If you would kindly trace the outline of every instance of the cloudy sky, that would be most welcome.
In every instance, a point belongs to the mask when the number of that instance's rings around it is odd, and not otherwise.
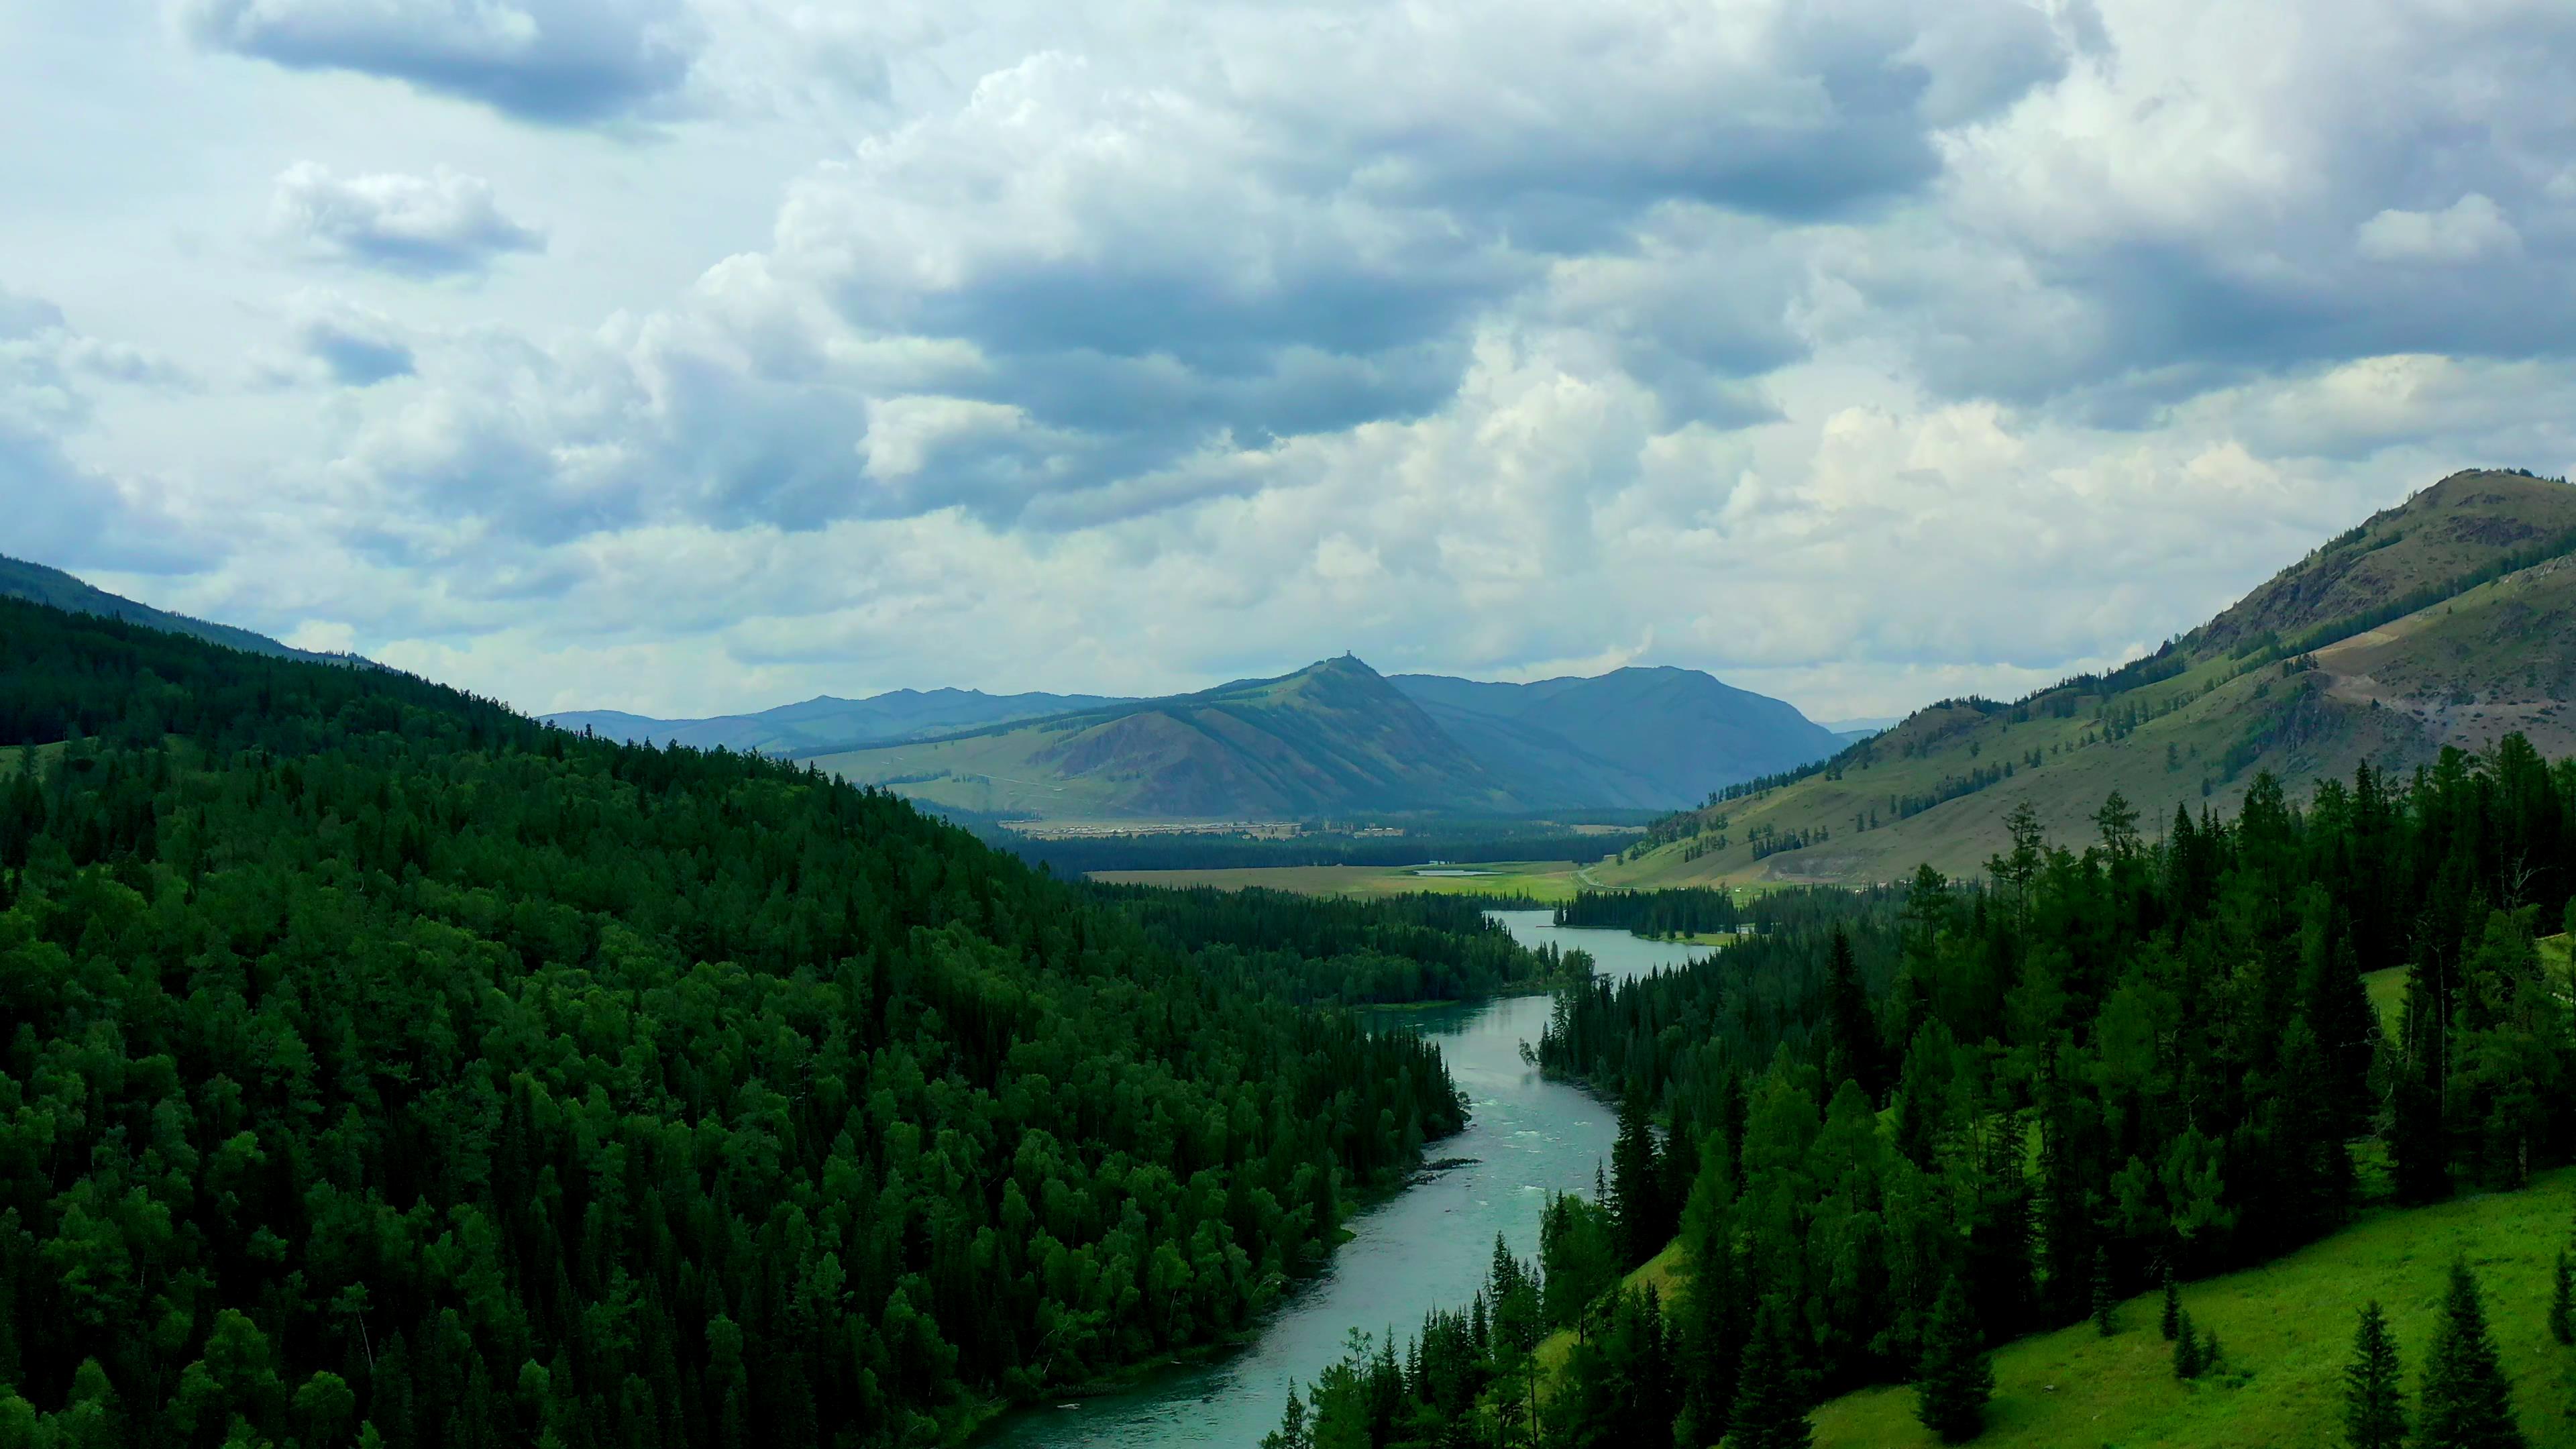
[[[0,546],[152,602],[394,662],[525,706],[700,714],[910,685],[1151,692],[1282,670],[1349,648],[1379,667],[1517,679],[1636,662],[1700,666],[1828,717],[1889,713],[1968,689],[2003,695],[2155,645],[2373,509],[2469,463],[2565,471],[2576,446],[2576,9],[2559,0],[1191,0],[134,0],[9,0],[0,23]]]

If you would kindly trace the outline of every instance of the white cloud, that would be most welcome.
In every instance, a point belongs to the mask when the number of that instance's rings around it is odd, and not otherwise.
[[[2521,250],[2521,237],[2493,200],[2473,191],[2441,211],[2382,210],[2356,229],[2356,249],[2370,260],[2388,262],[2423,262],[2454,265]]]
[[[258,160],[229,236],[266,204],[290,248],[175,255],[80,188],[113,188],[129,216],[165,211],[153,147],[102,128],[75,185],[31,154],[0,159],[0,180],[58,229],[0,254],[73,314],[135,318],[111,341],[0,297],[0,327],[29,360],[0,403],[45,466],[162,514],[211,560],[174,605],[352,645],[539,708],[601,703],[687,713],[914,683],[1129,691],[1194,686],[1354,648],[1377,665],[1521,676],[1574,660],[1702,664],[1829,713],[1878,714],[1967,688],[2005,692],[2154,645],[2350,521],[2467,461],[2567,467],[2576,394],[2575,11],[2534,1],[2293,0],[2257,8],[2208,0],[1539,3],[890,4],[862,11],[772,0],[175,0],[188,36],[277,69],[186,61],[370,117],[363,134],[256,125],[133,62],[103,102]],[[113,387],[118,347],[220,385]],[[274,326],[263,365],[241,368],[240,317]],[[298,294],[320,257],[339,296]]]
[[[702,39],[693,15],[677,0],[176,0],[181,25],[199,45],[299,70],[342,70],[400,80],[428,92],[479,102],[513,117],[542,124],[583,126],[649,112],[683,85]]]
[[[506,253],[542,251],[544,236],[501,212],[489,181],[440,167],[427,176],[386,173],[339,177],[320,164],[304,160],[277,175],[272,195],[270,222],[273,231],[323,256],[365,267],[418,277],[478,272]]]

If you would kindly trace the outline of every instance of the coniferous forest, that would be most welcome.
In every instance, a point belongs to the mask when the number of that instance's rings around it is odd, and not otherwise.
[[[2178,813],[2160,839],[2115,795],[2081,846],[2049,842],[2025,810],[1980,884],[1951,883],[1926,867],[1902,890],[1785,892],[1769,910],[1792,921],[1683,970],[1563,990],[1537,1060],[1622,1102],[1619,1142],[1596,1200],[1554,1205],[1537,1263],[1515,1262],[1501,1245],[1484,1291],[1403,1342],[1358,1341],[1269,1439],[1273,1448],[1476,1444],[1805,1446],[1811,1405],[1864,1384],[1914,1382],[1923,1424],[1954,1443],[1976,1437],[1992,1381],[1987,1346],[2086,1320],[2116,1334],[2115,1304],[2163,1283],[2177,1376],[2216,1372],[2227,1351],[2175,1305],[2174,1282],[2267,1260],[2335,1229],[2365,1192],[2406,1205],[2520,1182],[2576,1156],[2576,1034],[2534,938],[2576,927],[2576,762],[2547,763],[2515,735],[2481,758],[2452,751],[2403,779],[2365,768],[2294,803],[2266,776],[2233,820]],[[2469,1269],[2455,1268],[2421,1408],[2428,1445],[2516,1443]],[[2366,1328],[2354,1367],[2357,1422],[2394,1423],[2395,1371]],[[1671,1294],[1615,1285],[1670,1241],[1679,1254]],[[2384,1020],[2367,993],[2370,974],[2406,967],[2403,1005]],[[1531,1351],[1556,1329],[1574,1339],[1550,1368]],[[2575,1319],[2563,1265],[2551,1331]]]
[[[1430,982],[1467,992],[1562,971],[1469,913],[1397,903],[1305,916],[1280,899],[1203,894],[1154,903],[1062,883],[894,800],[763,759],[584,740],[402,674],[263,659],[113,622],[0,601],[0,1445],[888,1445],[938,1442],[981,1409],[1225,1339],[1321,1262],[1352,1203],[1399,1180],[1464,1113],[1437,1053],[1410,1034],[1369,1033],[1329,1005]]]

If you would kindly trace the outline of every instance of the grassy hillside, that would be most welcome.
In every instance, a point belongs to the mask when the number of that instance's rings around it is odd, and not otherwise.
[[[1859,882],[1892,879],[1927,861],[1951,873],[1973,872],[2004,842],[2004,818],[2025,802],[2055,839],[2085,838],[2099,804],[2116,789],[2158,829],[2178,807],[2232,809],[2257,771],[2270,770],[2295,789],[2364,761],[2402,770],[2452,744],[2479,750],[2517,728],[2547,755],[2576,750],[2576,630],[2564,626],[2576,607],[2576,486],[2507,474],[2458,474],[2329,543],[2163,653],[2106,676],[2083,676],[2014,704],[1950,700],[1922,711],[1800,779],[1667,822],[1662,845],[1599,872],[1608,884],[1655,886],[1756,879]]]
[[[819,755],[816,764],[854,783],[877,784],[935,804],[986,812],[1025,812],[1051,818],[1117,817],[1272,819],[1359,812],[1508,812],[1521,806],[1484,768],[1388,682],[1354,658],[1343,656],[1282,677],[915,743]]]
[[[44,565],[0,556],[0,598],[18,599],[74,613],[112,618],[250,653],[321,662],[346,662],[354,656],[334,656],[299,650],[247,630],[171,613],[101,590],[72,575]]]
[[[2184,1286],[2183,1304],[2196,1322],[2216,1329],[2227,1351],[2228,1375],[2187,1385],[2170,1376],[2170,1347],[2157,1332],[2158,1299],[2146,1295],[2122,1306],[2123,1332],[2105,1341],[2089,1323],[2008,1344],[1994,1355],[1997,1390],[1980,1446],[1998,1449],[2116,1446],[2120,1449],[2323,1449],[2340,1444],[2340,1373],[2349,1354],[2354,1317],[2365,1300],[2379,1299],[2401,1343],[2411,1401],[2452,1255],[2464,1253],[2478,1274],[2522,1423],[2536,1446],[2576,1445],[2576,1352],[2550,1341],[2544,1326],[2553,1255],[2568,1239],[2576,1169],[2542,1175],[2525,1190],[2370,1216],[2352,1228],[2261,1268]],[[1916,1422],[1911,1389],[1891,1386],[1846,1396],[1821,1406],[1814,1417],[1816,1449],[1889,1449],[1938,1443]]]

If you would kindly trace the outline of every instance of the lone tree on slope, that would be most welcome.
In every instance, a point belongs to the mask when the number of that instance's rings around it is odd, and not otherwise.
[[[2345,1372],[2344,1417],[2346,1437],[2351,1449],[2403,1449],[2408,1426],[2402,1400],[2401,1365],[2397,1343],[2377,1300],[2370,1300],[2360,1312],[2351,1360]]]
[[[2528,1449],[2514,1416],[2509,1389],[2484,1315],[2478,1283],[2463,1259],[2454,1259],[2443,1310],[2423,1371],[2417,1449]]]
[[[1916,1387],[1918,1419],[1947,1443],[1961,1443],[1979,1436],[1984,1426],[1985,1410],[1994,1388],[1992,1367],[1958,1279],[1954,1276],[1944,1287],[1927,1327]]]

